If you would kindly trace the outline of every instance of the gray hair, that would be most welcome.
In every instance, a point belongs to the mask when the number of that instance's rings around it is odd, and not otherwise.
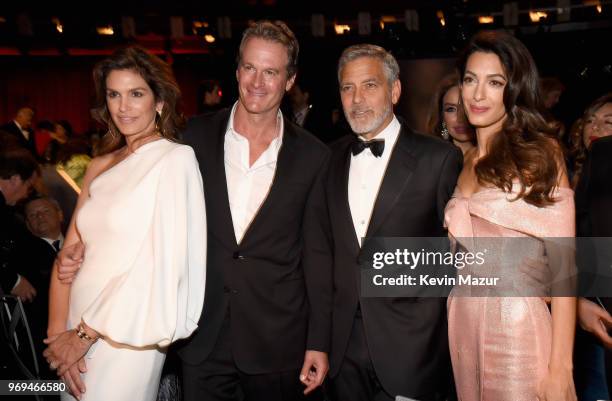
[[[339,82],[341,78],[341,73],[346,64],[359,58],[368,57],[378,59],[382,62],[385,75],[389,84],[392,85],[395,81],[399,79],[399,66],[394,56],[383,48],[379,46],[371,44],[359,44],[348,47],[344,50],[339,60],[337,73]]]

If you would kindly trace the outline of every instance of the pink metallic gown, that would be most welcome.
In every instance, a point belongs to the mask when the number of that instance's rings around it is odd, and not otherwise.
[[[538,297],[481,297],[459,296],[461,289],[455,288],[448,300],[448,314],[449,346],[459,401],[536,401],[537,386],[546,373],[550,356],[552,335],[552,319],[545,301]],[[517,271],[524,256],[536,257],[545,253],[542,238],[559,237],[573,237],[575,233],[573,191],[560,187],[555,194],[557,201],[554,205],[543,208],[532,206],[521,200],[511,201],[516,197],[495,188],[477,192],[469,198],[462,197],[458,188],[446,207],[445,222],[451,236],[459,241],[466,238],[521,237],[521,249],[517,253],[516,242],[505,241],[495,254],[487,257],[483,269],[490,272],[499,269]]]

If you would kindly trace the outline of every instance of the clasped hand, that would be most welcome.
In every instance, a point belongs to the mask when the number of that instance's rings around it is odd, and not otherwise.
[[[78,337],[75,330],[68,330],[57,335],[51,336],[43,341],[49,347],[42,353],[52,369],[57,369],[57,373],[67,385],[72,393],[77,399],[81,399],[81,394],[85,392],[85,387],[80,377],[80,373],[85,373],[86,369],[85,363],[83,358],[91,346],[91,343]]]

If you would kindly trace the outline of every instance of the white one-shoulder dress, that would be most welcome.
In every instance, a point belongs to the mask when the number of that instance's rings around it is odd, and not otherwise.
[[[204,300],[206,262],[206,221],[203,188],[197,161],[191,148],[162,139],[143,145],[127,158],[95,178],[90,185],[90,195],[78,213],[76,223],[85,247],[84,261],[71,287],[68,328],[73,328],[82,320],[104,337],[95,343],[86,356],[87,371],[83,376],[86,389],[83,400],[125,401],[155,400],[167,346],[175,340],[188,337],[197,327]],[[66,393],[64,400],[74,399]]]

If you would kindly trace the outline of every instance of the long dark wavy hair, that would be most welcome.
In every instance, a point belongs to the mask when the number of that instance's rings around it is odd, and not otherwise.
[[[563,166],[561,150],[556,139],[556,129],[547,124],[541,112],[542,108],[538,73],[534,60],[524,44],[514,37],[502,32],[482,31],[472,38],[458,60],[458,68],[462,78],[465,73],[468,58],[475,52],[491,53],[497,55],[502,65],[507,78],[503,100],[507,115],[500,132],[491,139],[487,155],[478,161],[475,166],[475,172],[479,183],[492,185],[510,193],[514,182],[518,182],[521,186],[516,199],[524,199],[527,203],[540,207],[554,203],[553,193],[558,183],[560,170]]]
[[[153,92],[156,103],[162,101],[164,105],[160,116],[156,116],[156,124],[162,136],[171,140],[175,140],[184,124],[184,118],[179,109],[181,93],[170,66],[162,60],[139,46],[131,46],[117,50],[109,57],[97,63],[94,68],[93,75],[96,93],[95,104],[91,111],[91,115],[95,120],[108,127],[108,131],[101,139],[99,147],[99,155],[109,153],[125,145],[125,139],[113,122],[107,107],[106,79],[111,72],[117,70],[130,70],[139,74],[149,86]]]

